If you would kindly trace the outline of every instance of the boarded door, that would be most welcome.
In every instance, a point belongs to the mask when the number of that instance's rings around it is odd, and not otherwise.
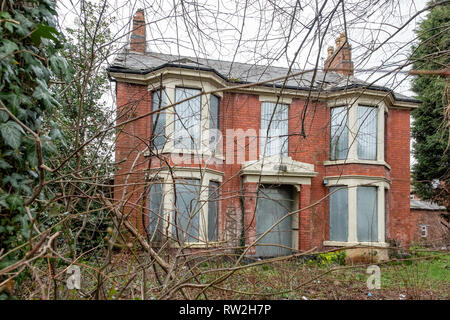
[[[292,189],[280,187],[262,187],[258,192],[258,196],[256,214],[256,236],[257,238],[269,229],[277,222],[288,214],[292,209]],[[256,256],[261,257],[273,257],[291,254],[292,240],[292,221],[291,216],[285,218],[259,241],[256,247]]]

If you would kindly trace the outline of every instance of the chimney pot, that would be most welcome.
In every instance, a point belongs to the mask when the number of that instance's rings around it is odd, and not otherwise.
[[[328,47],[328,56],[324,64],[324,72],[331,71],[340,73],[346,76],[354,75],[354,68],[353,63],[351,60],[351,47],[348,43],[344,31],[335,39],[336,46],[334,49],[333,46]]]

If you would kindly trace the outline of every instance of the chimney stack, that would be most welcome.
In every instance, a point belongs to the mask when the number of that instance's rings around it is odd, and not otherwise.
[[[130,45],[130,52],[138,53],[141,54],[145,54],[146,44],[146,36],[145,17],[143,9],[138,9],[136,13],[133,18],[133,28],[131,32]]]
[[[348,43],[346,38],[345,33],[341,33],[339,37],[335,39],[336,45],[335,49],[333,46],[328,47],[328,56],[324,64],[324,71],[334,71],[342,74],[346,76],[352,76],[354,73],[354,68],[353,63],[351,59],[351,47]]]

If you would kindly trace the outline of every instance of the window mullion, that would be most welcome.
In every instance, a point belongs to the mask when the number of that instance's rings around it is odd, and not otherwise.
[[[358,119],[357,112],[358,106],[356,102],[349,107],[348,114],[348,150],[349,150],[347,159],[355,160],[358,159],[357,150],[357,134],[358,130],[357,119]]]
[[[352,186],[348,188],[348,221],[348,242],[357,242],[357,188],[354,186]]]
[[[385,197],[384,186],[380,184],[377,188],[378,212],[378,242],[383,243],[381,242],[385,242]]]

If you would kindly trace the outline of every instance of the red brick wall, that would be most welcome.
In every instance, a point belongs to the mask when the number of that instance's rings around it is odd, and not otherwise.
[[[307,250],[314,247],[321,248],[323,240],[328,240],[329,225],[328,199],[321,201],[328,193],[328,188],[323,185],[323,176],[352,175],[363,175],[390,178],[392,183],[387,199],[389,208],[387,224],[387,234],[389,238],[394,238],[402,244],[409,244],[411,236],[411,219],[409,207],[409,190],[410,186],[409,169],[409,110],[390,109],[386,125],[386,162],[391,165],[391,170],[383,166],[355,164],[324,166],[323,162],[329,159],[329,109],[324,102],[309,102],[307,106],[303,99],[293,99],[289,113],[289,154],[294,160],[313,164],[318,176],[312,179],[311,186],[302,185],[299,195],[299,203],[300,209],[317,202],[313,207],[300,213],[299,245],[301,250]],[[149,116],[126,125],[118,131],[116,150],[116,160],[119,164],[115,180],[115,201],[121,203],[126,213],[131,213],[131,218],[141,229],[142,196],[145,181],[143,171],[147,169],[149,158],[140,157],[136,162],[133,172],[129,177],[127,191],[123,202],[123,184],[139,151],[145,150],[150,136],[151,117]],[[260,103],[258,95],[235,93],[225,93],[220,103],[220,128],[225,136],[226,129],[254,129],[259,136],[260,120]],[[207,167],[224,173],[221,195],[222,199],[219,220],[221,234],[225,234],[227,212],[235,212],[236,217],[242,216],[241,199],[244,193],[255,192],[251,184],[243,186],[239,172],[241,168],[240,162],[231,164],[208,164]],[[151,96],[145,85],[127,84],[118,82],[117,87],[117,96],[119,123],[131,118],[147,113],[151,108]],[[247,198],[245,202],[245,228],[250,241],[254,226],[251,222],[254,212],[254,204]],[[259,150],[259,142],[256,136],[240,144],[234,143],[235,153],[242,148],[246,150],[246,160],[255,160],[249,158],[249,145],[253,142],[255,147]],[[165,166],[164,162],[154,158],[151,167]],[[224,136],[224,155],[228,137]],[[169,155],[167,161],[173,164]],[[188,166],[199,166],[198,164],[189,164]],[[205,162],[200,166],[205,167]]]
[[[131,122],[118,128],[116,132],[116,147],[115,160],[117,164],[117,169],[114,180],[115,181],[114,194],[116,204],[119,204],[124,213],[130,215],[129,218],[142,231],[142,221],[141,216],[143,208],[142,202],[145,182],[144,170],[147,169],[148,163],[142,152],[147,150],[150,133],[151,117],[145,117]],[[147,90],[147,86],[117,82],[117,124],[119,124],[144,114],[150,112],[151,108],[151,96]]]
[[[328,231],[328,201],[318,201],[326,195],[328,191],[322,182],[325,175],[325,169],[323,162],[329,159],[329,110],[325,103],[311,101],[307,104],[305,100],[294,99],[290,107],[289,122],[289,154],[294,160],[314,164],[314,169],[319,175],[311,180],[311,186],[302,185],[299,195],[299,207],[302,209],[314,203],[319,202],[310,209],[301,211],[299,217],[299,248],[302,250],[307,250],[313,247],[322,247],[323,240],[327,239]],[[304,120],[302,120],[304,114]]]
[[[412,240],[415,242],[427,245],[435,246],[448,245],[450,244],[450,235],[449,230],[450,224],[441,216],[444,214],[449,214],[444,211],[418,210],[416,209],[411,209],[412,227]],[[421,235],[421,230],[420,225],[427,225],[427,237],[423,238]]]
[[[258,135],[260,124],[260,107],[261,103],[257,95],[252,95],[233,93],[225,93],[220,105],[220,110],[222,129],[224,136],[224,144],[223,154],[227,153],[225,147],[229,141],[225,134],[227,129],[240,128],[246,130],[252,128]],[[225,229],[225,213],[229,210],[234,210],[238,216],[242,216],[242,210],[240,198],[244,191],[239,172],[242,165],[236,162],[233,164],[228,164],[224,165],[224,183],[221,192],[223,198],[222,205],[222,221],[221,226]],[[234,145],[234,154],[236,155],[239,150],[245,149],[246,161],[255,160],[248,157],[250,144],[255,145],[259,153],[259,141],[257,137],[254,137],[240,143],[237,140]],[[248,230],[254,226],[248,218],[254,217],[255,203],[249,201],[245,201],[245,212],[247,217],[245,223],[246,232],[254,235],[254,229]],[[244,190],[247,192],[256,192],[249,189],[250,185]]]
[[[389,206],[388,221],[386,228],[388,239],[395,239],[402,246],[409,246],[410,240],[410,232],[412,224],[410,212],[410,201],[409,197],[410,191],[410,111],[406,109],[390,109],[388,114],[387,121],[386,138],[387,142],[385,159],[387,163],[391,165],[391,171],[390,175],[392,183],[388,195]]]

